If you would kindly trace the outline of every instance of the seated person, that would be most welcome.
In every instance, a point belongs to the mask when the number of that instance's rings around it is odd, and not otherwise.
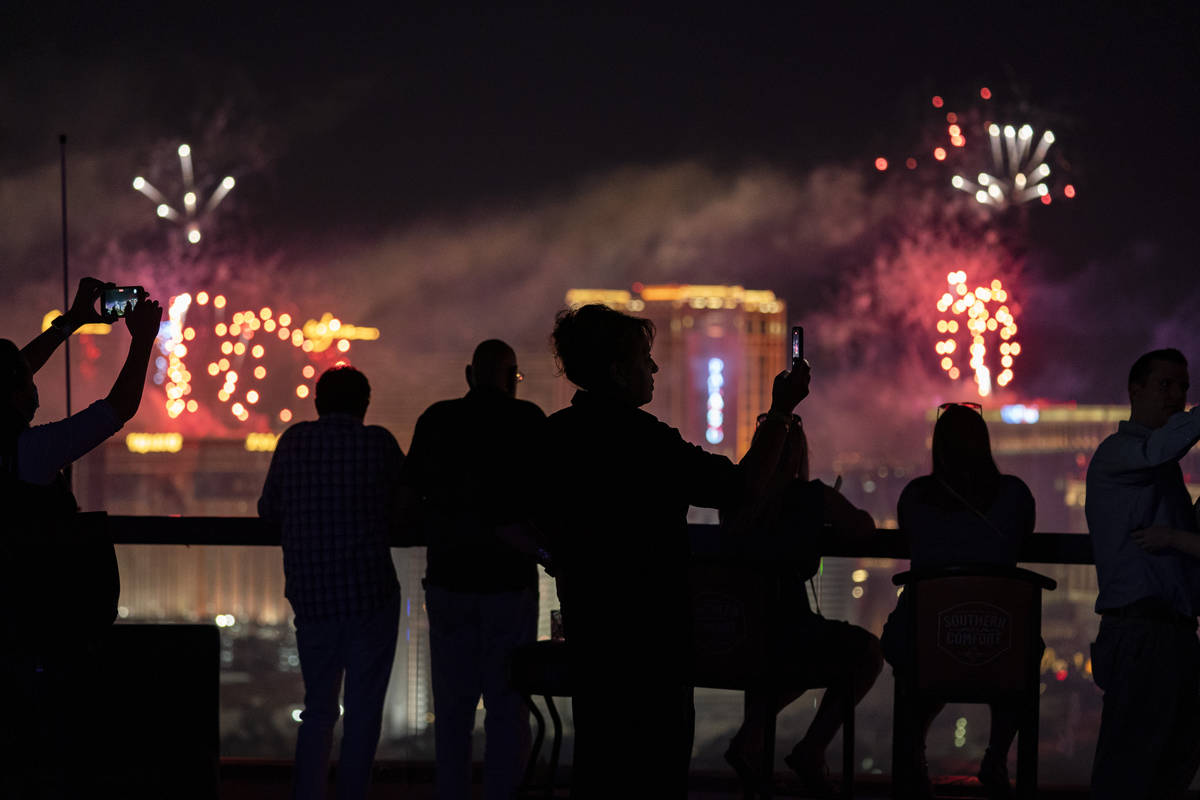
[[[785,763],[800,777],[805,796],[832,797],[837,791],[829,779],[825,753],[841,725],[847,675],[857,704],[874,684],[883,663],[878,639],[867,630],[840,620],[828,620],[810,608],[805,582],[818,571],[820,560],[815,537],[827,526],[853,536],[870,536],[876,529],[870,515],[850,504],[840,493],[819,481],[809,481],[808,443],[799,417],[793,415],[780,463],[767,487],[730,513],[723,514],[722,526],[725,537],[749,558],[786,566],[779,605],[796,613],[786,617],[772,642],[774,662],[785,666],[792,687],[775,698],[773,707],[752,709],[731,741],[725,756],[747,789],[754,790],[771,777],[758,775],[767,714],[776,714],[812,687],[828,687],[804,738],[794,746]]]
[[[992,457],[987,427],[977,404],[950,403],[941,406],[932,439],[933,473],[915,479],[904,488],[898,503],[898,525],[910,544],[911,569],[924,569],[955,564],[982,563],[1015,566],[1021,543],[1034,530],[1035,501],[1026,484],[1015,476],[1001,474]],[[992,705],[990,739],[977,777],[995,798],[1011,796],[1006,757],[1019,725],[1016,710]],[[884,655],[896,672],[903,672],[911,651],[911,637],[905,612],[907,595],[903,595],[884,627],[882,640]],[[931,723],[943,706],[926,709],[922,743]],[[918,771],[928,791],[928,765],[921,754]]]

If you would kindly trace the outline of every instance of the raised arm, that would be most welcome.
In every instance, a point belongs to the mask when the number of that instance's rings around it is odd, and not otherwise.
[[[86,324],[105,322],[95,307],[96,301],[107,284],[94,278],[86,277],[81,279],[71,308],[57,320],[52,326],[29,342],[21,351],[29,364],[31,370],[34,374],[46,363],[60,344],[76,330]]]
[[[111,390],[106,399],[123,422],[132,418],[137,411],[142,395],[151,352],[158,332],[163,310],[156,300],[141,300],[129,311],[125,318],[131,337],[130,347],[124,364]]]
[[[1176,413],[1170,416],[1165,425],[1154,430],[1147,437],[1121,436],[1111,437],[1103,442],[1093,457],[1093,468],[1119,482],[1143,483],[1145,471],[1182,458],[1200,439],[1200,405],[1187,411]]]
[[[762,426],[747,452],[740,462],[747,488],[752,495],[757,494],[767,487],[780,459],[794,409],[808,395],[811,374],[810,367],[805,361],[792,370],[779,373],[774,380],[772,391],[772,405]]]

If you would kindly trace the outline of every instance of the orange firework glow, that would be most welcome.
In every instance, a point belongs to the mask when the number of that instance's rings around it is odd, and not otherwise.
[[[168,299],[164,324],[158,340],[153,382],[162,389],[162,407],[172,421],[189,414],[204,418],[203,410],[228,409],[228,415],[220,415],[227,425],[230,417],[242,424],[285,424],[293,420],[292,403],[311,397],[312,383],[297,385],[284,376],[301,372],[308,382],[350,348],[352,340],[378,340],[379,329],[346,323],[327,311],[314,320],[293,309],[290,313],[259,303],[248,309],[232,296],[199,292],[179,294]],[[197,377],[188,369],[187,359],[196,359]],[[308,322],[292,327],[294,319]]]
[[[940,366],[953,381],[960,377],[960,369],[955,365],[953,354],[959,351],[969,355],[968,366],[981,397],[989,397],[993,388],[993,372],[987,365],[988,339],[999,337],[1000,369],[994,380],[996,387],[1006,387],[1013,379],[1012,364],[1021,351],[1020,344],[1013,339],[1018,329],[1008,292],[998,278],[987,284],[969,288],[965,271],[959,270],[947,274],[947,289],[937,303],[937,310],[945,316],[936,323],[937,332],[948,338],[937,340],[934,349],[940,357]],[[961,329],[964,333],[961,341],[953,336]],[[950,316],[965,317],[962,323]]]

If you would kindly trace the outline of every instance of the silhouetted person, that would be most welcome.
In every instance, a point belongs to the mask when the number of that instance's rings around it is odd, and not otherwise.
[[[150,354],[163,312],[156,301],[148,301],[124,319],[132,338],[124,364],[108,396],[63,420],[30,427],[40,402],[34,376],[66,338],[82,325],[104,322],[95,305],[106,284],[84,277],[70,309],[20,351],[10,340],[0,340],[0,496],[5,510],[5,536],[0,546],[0,607],[5,608],[0,666],[3,672],[6,712],[0,735],[0,797],[84,797],[89,776],[86,747],[78,741],[77,710],[91,703],[84,682],[95,665],[93,660],[116,613],[119,586],[112,544],[76,530],[77,503],[62,470],[117,432],[135,414],[140,403]]]
[[[390,552],[389,534],[396,520],[396,495],[403,454],[393,436],[383,427],[363,425],[371,391],[366,376],[349,365],[326,370],[316,384],[315,401],[319,420],[294,424],[280,436],[258,505],[259,516],[281,527],[286,593],[295,615],[297,645],[306,693],[296,745],[294,796],[301,799],[325,797],[334,726],[339,716],[339,692],[345,679],[343,733],[337,779],[338,800],[366,798],[382,722],[383,706],[393,664],[399,624],[400,590]]]
[[[779,577],[780,592],[775,617],[780,621],[770,634],[771,662],[780,666],[778,676],[791,684],[774,699],[773,707],[750,708],[725,755],[747,791],[756,792],[774,778],[760,773],[767,715],[776,715],[811,687],[827,687],[807,732],[784,760],[800,779],[803,796],[834,797],[836,788],[829,779],[825,753],[842,724],[842,709],[847,689],[858,703],[874,684],[884,664],[878,639],[867,630],[844,621],[827,619],[811,608],[805,583],[819,570],[818,536],[826,527],[842,536],[865,538],[875,533],[874,522],[868,513],[854,507],[840,493],[819,481],[809,481],[809,445],[799,416],[793,415],[780,461],[766,489],[722,517],[722,526],[731,546]]]
[[[545,415],[535,404],[515,398],[520,375],[515,352],[504,342],[492,339],[479,344],[465,372],[469,390],[464,397],[435,403],[419,417],[403,472],[405,488],[420,497],[427,540],[426,606],[429,622],[436,756],[436,793],[439,800],[469,800],[471,795],[472,737],[476,709],[482,695],[486,713],[485,798],[509,799],[520,782],[530,742],[529,712],[520,695],[509,685],[508,664],[513,648],[536,640],[538,602],[536,560],[504,539],[505,527],[529,520],[527,501],[533,491],[534,466],[530,461],[545,426]]]
[[[1131,417],[1098,446],[1087,472],[1086,510],[1099,584],[1096,611],[1102,615],[1098,636],[1091,650],[1095,683],[1104,690],[1103,711],[1092,775],[1094,798],[1171,798],[1183,796],[1200,762],[1200,644],[1195,633],[1200,605],[1200,565],[1196,519],[1178,461],[1200,440],[1200,406],[1184,412],[1189,381],[1186,358],[1176,349],[1150,351],[1135,362],[1128,376]]]
[[[692,628],[688,578],[690,547],[686,524],[687,506],[722,507],[766,481],[779,459],[792,409],[808,394],[808,366],[775,377],[772,408],[760,436],[739,465],[684,441],[680,433],[641,409],[653,394],[652,323],[595,304],[559,313],[553,335],[554,349],[565,376],[579,388],[569,406],[548,418],[544,485],[549,502],[540,520],[554,560],[575,689],[573,704],[575,734],[572,797],[683,797],[686,793],[692,731],[692,696],[688,678]]]
[[[947,403],[939,408],[932,439],[932,473],[909,482],[898,501],[898,524],[910,547],[911,569],[920,570],[959,564],[990,564],[1015,566],[1022,541],[1035,530],[1035,500],[1025,483],[1016,476],[1001,474],[993,459],[987,427],[978,404]],[[993,797],[1012,796],[1007,767],[1008,753],[1018,728],[1018,709],[992,704],[989,742],[977,776]],[[884,655],[898,674],[910,669],[912,638],[908,625],[909,594],[902,595],[883,632]],[[945,704],[924,709],[921,755],[930,724]],[[922,754],[917,769],[923,790],[931,791],[927,765]]]

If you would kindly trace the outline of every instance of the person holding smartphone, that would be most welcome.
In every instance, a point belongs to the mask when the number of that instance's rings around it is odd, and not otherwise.
[[[140,404],[150,357],[162,317],[162,309],[156,301],[150,300],[133,305],[123,317],[131,336],[129,350],[124,364],[108,395],[62,421],[31,426],[39,405],[38,389],[33,377],[68,337],[82,325],[116,321],[99,314],[96,304],[102,293],[113,285],[86,276],[81,280],[71,309],[51,322],[49,328],[19,350],[10,340],[0,340],[0,419],[4,448],[0,455],[0,465],[23,481],[39,485],[50,484],[60,471],[117,432],[136,412]]]
[[[806,363],[781,373],[773,380],[772,405],[757,439],[739,464],[686,442],[676,430],[640,408],[652,400],[657,365],[651,355],[654,324],[599,304],[560,312],[552,336],[556,357],[567,378],[578,387],[570,406],[548,417],[540,489],[545,501],[538,522],[554,564],[572,670],[575,743],[571,797],[627,797],[630,781],[637,781],[638,796],[685,798],[694,714],[688,674],[692,626],[688,574],[690,547],[686,518],[689,505],[718,508],[765,484],[779,461],[793,410],[808,394],[810,373]]]
[[[5,535],[0,538],[0,606],[21,611],[4,615],[0,629],[5,645],[0,651],[0,677],[8,705],[8,719],[0,734],[0,797],[87,797],[88,747],[78,739],[74,717],[88,702],[87,678],[91,671],[91,660],[115,616],[119,582],[112,544],[76,526],[77,503],[61,470],[117,432],[137,412],[162,312],[157,301],[140,302],[125,318],[131,337],[127,358],[108,395],[65,419],[33,426],[40,402],[34,377],[61,343],[82,325],[108,321],[96,311],[96,303],[107,284],[92,278],[83,278],[71,308],[21,350],[10,340],[0,338],[0,497],[6,511]]]

